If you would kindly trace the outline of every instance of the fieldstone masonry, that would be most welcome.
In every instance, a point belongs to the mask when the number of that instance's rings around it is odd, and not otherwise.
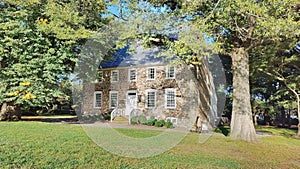
[[[118,108],[126,112],[126,96],[128,91],[136,91],[137,95],[137,109],[147,116],[153,115],[159,118],[172,117],[178,118],[178,126],[189,127],[192,125],[190,119],[195,119],[199,111],[199,97],[196,88],[197,85],[193,84],[195,80],[188,66],[176,66],[176,79],[166,79],[166,65],[157,65],[148,67],[155,67],[156,71],[156,76],[155,80],[147,80],[147,66],[122,67],[103,69],[103,81],[100,83],[86,84],[83,88],[83,103],[82,110],[85,114],[94,115],[108,113],[112,111],[109,106],[109,91],[118,91]],[[170,88],[176,89],[176,109],[169,109],[165,108],[165,89]],[[156,90],[156,108],[146,108],[146,89],[152,89]],[[102,107],[99,109],[94,108],[94,91],[102,91]],[[133,82],[129,82],[129,69],[137,69],[137,80]],[[111,82],[110,78],[112,70],[118,70],[119,74],[119,78],[118,82]]]

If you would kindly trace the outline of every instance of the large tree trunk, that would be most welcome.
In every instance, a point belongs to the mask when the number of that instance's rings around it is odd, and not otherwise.
[[[0,116],[0,121],[17,121],[21,119],[20,107],[12,102],[7,103],[5,102],[4,102],[1,107]]]
[[[249,73],[249,56],[247,52],[244,48],[235,48],[231,55],[232,59],[233,79],[233,106],[232,110],[231,129],[230,137],[234,139],[244,140],[247,141],[252,142],[256,141],[256,134],[253,122],[252,115],[250,99]]]

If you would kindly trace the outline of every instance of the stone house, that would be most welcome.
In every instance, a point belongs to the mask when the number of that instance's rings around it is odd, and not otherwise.
[[[139,46],[136,49],[134,54],[127,54],[125,49],[119,51],[113,59],[101,64],[101,68],[98,73],[96,82],[84,85],[83,92],[83,112],[91,114],[108,113],[115,109],[119,109],[124,117],[130,117],[132,112],[136,110],[139,114],[143,114],[148,117],[153,116],[160,119],[169,119],[178,126],[189,127],[195,123],[194,121],[199,114],[200,109],[199,90],[196,90],[195,77],[192,72],[191,67],[187,66],[172,65],[161,58],[154,57],[158,54],[158,49],[149,49]]]

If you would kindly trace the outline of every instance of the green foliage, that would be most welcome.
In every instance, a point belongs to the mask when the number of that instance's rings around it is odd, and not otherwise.
[[[147,125],[150,126],[154,126],[156,121],[157,121],[154,116],[150,116],[150,117],[147,121]]]
[[[139,117],[138,115],[138,120],[140,124],[147,124],[147,120],[146,116],[142,115],[140,115]]]
[[[36,16],[32,15],[36,11],[18,10],[12,7],[7,7],[2,9],[0,23],[0,51],[2,51],[0,59],[1,65],[0,70],[0,81],[2,85],[1,93],[2,97],[0,102],[14,102],[18,104],[34,106],[48,106],[52,103],[59,100],[70,100],[69,96],[62,92],[63,83],[68,83],[68,80],[64,73],[69,73],[72,69],[71,67],[76,57],[73,51],[72,46],[66,45],[60,40],[46,35],[35,28],[32,22]]]
[[[165,126],[168,128],[173,128],[174,127],[172,122],[168,121],[165,123]]]
[[[67,43],[75,43],[79,41],[77,40],[89,38],[96,31],[103,26],[104,18],[103,20],[100,16],[101,13],[105,12],[106,6],[104,1],[95,0],[83,1],[71,0],[64,2],[48,1],[44,4],[45,8],[43,12],[37,21],[37,27],[42,31],[49,34],[53,34],[60,39],[66,40]]]
[[[108,119],[108,116],[98,115],[85,115],[87,116],[82,116],[80,119],[80,120],[85,121],[91,122],[96,121],[105,120],[110,120],[110,118]]]
[[[104,114],[104,119],[107,120],[111,120],[111,113],[106,113],[108,114]]]
[[[165,125],[165,121],[163,120],[158,120],[160,121],[156,121],[154,125],[156,127],[163,127]]]
[[[73,71],[75,63],[77,62],[77,54],[74,49],[82,44],[87,37],[95,30],[100,27],[102,19],[99,15],[105,8],[104,2],[95,0],[91,2],[85,1],[81,1],[81,6],[78,1],[70,1],[66,2],[34,0],[26,1],[14,1],[8,0],[1,3],[0,10],[0,79],[1,86],[0,89],[0,105],[4,102],[12,102],[16,104],[22,105],[22,108],[35,108],[39,107],[49,109],[54,103],[71,103],[71,84],[69,76]],[[90,2],[90,7],[84,6]],[[96,11],[92,12],[94,6]]]
[[[130,120],[130,123],[134,125],[137,124],[138,124],[138,116],[134,116],[136,117],[132,117]]]

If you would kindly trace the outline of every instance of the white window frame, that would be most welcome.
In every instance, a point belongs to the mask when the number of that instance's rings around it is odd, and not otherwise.
[[[155,80],[156,78],[156,68],[154,67],[148,67],[147,70],[146,74],[147,72],[147,80]],[[149,74],[150,72],[149,73],[150,69],[154,69],[154,78],[150,78]]]
[[[176,67],[174,66],[167,66],[166,69],[166,79],[175,79],[176,77]],[[170,77],[170,69],[171,67],[174,68],[174,77]]]
[[[93,104],[95,109],[101,108],[102,106],[103,95],[101,91],[97,91],[95,92],[94,93],[94,99],[92,100],[94,100]],[[98,95],[96,94],[101,94],[100,107],[98,107],[96,106],[97,100],[96,96]]]
[[[166,117],[166,121],[172,122],[174,124],[172,125],[177,125],[178,119],[179,118],[171,117]]]
[[[137,69],[129,69],[128,72],[128,76],[129,82],[132,82],[137,81]],[[131,80],[131,71],[135,71],[135,79],[133,80]]]
[[[103,76],[104,78],[103,74],[104,76],[103,71],[98,71],[97,79],[95,80],[99,83],[102,83],[103,81]],[[99,75],[102,74],[102,76]]]
[[[109,94],[109,106],[110,108],[114,108],[118,107],[118,92],[116,91],[110,91]],[[113,94],[117,94],[116,107],[112,107],[111,102],[112,102],[111,95]]]
[[[165,89],[165,108],[170,109],[176,109],[176,89],[172,88],[167,88],[169,89]],[[168,106],[168,101],[172,101],[170,100],[168,100],[168,92],[174,92],[174,106]]]
[[[118,82],[119,80],[119,70],[112,70],[111,73],[111,79],[110,77],[111,81],[112,82]],[[115,81],[113,77],[113,73],[117,73],[117,80]]]
[[[157,100],[156,102],[157,98],[157,94],[156,90],[152,89],[148,89],[147,91],[146,89],[146,103],[145,107],[149,109],[153,109],[156,108],[156,104]],[[148,93],[150,92],[154,92],[154,107],[149,107],[148,104]]]

